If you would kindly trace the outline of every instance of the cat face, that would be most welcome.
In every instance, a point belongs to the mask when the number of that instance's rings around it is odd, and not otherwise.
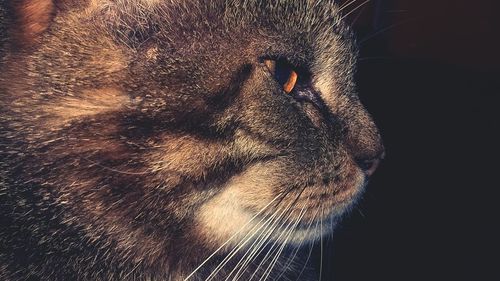
[[[313,241],[332,230],[336,221],[360,194],[382,155],[383,149],[377,129],[356,95],[353,79],[356,52],[349,31],[342,23],[338,8],[332,3],[304,1],[284,1],[274,4],[256,1],[213,3],[193,1],[135,1],[31,1],[33,5],[46,4],[34,18],[18,16],[19,23],[11,28],[11,44],[3,63],[0,88],[2,154],[10,183],[38,194],[44,204],[60,208],[64,214],[56,218],[58,227],[78,227],[86,241],[106,241],[111,253],[124,259],[139,256],[144,264],[197,263],[188,259],[190,251],[212,251],[224,244],[226,249],[267,235],[267,240],[296,245]],[[28,6],[13,7],[22,16]]]

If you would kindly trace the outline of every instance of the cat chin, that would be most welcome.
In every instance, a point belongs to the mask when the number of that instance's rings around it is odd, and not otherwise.
[[[344,215],[349,212],[355,205],[362,193],[366,184],[365,182],[353,193],[352,198],[341,203],[340,202],[333,207],[327,215],[317,219],[299,223],[294,227],[281,227],[276,230],[277,235],[273,235],[270,239],[279,243],[284,243],[294,247],[298,247],[319,241],[322,237],[327,236],[332,234],[335,228],[342,219]]]
[[[274,232],[277,234],[270,238],[271,241],[282,244],[286,244],[293,247],[299,247],[313,243],[319,240],[323,237],[328,235],[332,233],[334,229],[341,217],[342,216],[336,213],[332,213],[330,216],[325,219],[315,221],[311,222],[305,223],[301,226],[291,229],[284,227],[279,228]]]
[[[255,246],[260,243],[266,245],[273,244],[286,245],[297,247],[315,242],[332,233],[335,227],[341,219],[343,215],[351,209],[363,192],[366,183],[365,176],[360,176],[352,189],[338,194],[339,199],[330,206],[316,206],[312,209],[294,210],[295,215],[287,220],[277,219],[284,217],[282,213],[276,213],[264,215],[254,211],[245,206],[239,193],[229,189],[221,193],[200,208],[196,222],[196,230],[199,237],[208,245],[215,247],[222,246],[228,250],[236,248],[242,249]]]
[[[214,247],[224,246],[225,251],[252,249],[263,247],[280,247],[285,245],[293,248],[306,246],[319,241],[322,237],[330,235],[342,217],[342,216],[352,203],[342,206],[338,206],[327,217],[298,221],[297,219],[288,221],[278,221],[271,219],[274,217],[260,217],[249,211],[243,208],[230,207],[225,209],[226,215],[230,215],[219,221],[217,225],[209,224],[214,222],[215,216],[204,222],[203,230],[198,233],[204,233],[205,242]],[[210,237],[208,242],[205,237]]]

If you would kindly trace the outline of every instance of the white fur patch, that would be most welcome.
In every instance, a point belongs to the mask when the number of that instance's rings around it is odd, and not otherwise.
[[[317,210],[302,209],[309,214],[298,220],[299,216],[295,215],[289,220],[274,220],[273,218],[280,217],[282,208],[269,216],[269,212],[278,200],[271,195],[272,188],[269,180],[262,171],[265,166],[258,166],[249,169],[254,173],[248,171],[230,181],[223,191],[217,195],[200,208],[197,218],[199,230],[210,245],[223,245],[228,249],[238,248],[242,249],[261,241],[299,246],[303,244],[312,242],[331,232],[341,215],[348,209],[363,190],[365,178],[360,170],[356,172],[353,189],[343,194],[338,194],[338,203],[328,210],[329,215],[323,216],[313,216],[323,219],[311,221],[305,217],[311,218],[311,213]],[[269,192],[265,195],[259,194],[258,187],[266,186],[260,193]],[[254,211],[255,207],[250,208],[247,206],[259,206],[260,211]],[[308,188],[316,188],[312,186]]]

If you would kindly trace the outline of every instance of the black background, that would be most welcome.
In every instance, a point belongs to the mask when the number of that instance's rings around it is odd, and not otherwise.
[[[361,45],[361,52],[357,78],[360,97],[380,128],[387,152],[387,157],[372,179],[362,200],[349,214],[334,235],[334,239],[326,243],[327,258],[323,262],[323,280],[500,280],[492,275],[499,262],[493,231],[499,223],[495,192],[500,186],[496,180],[498,165],[498,139],[495,135],[499,132],[498,101],[500,74],[500,5],[494,1],[437,0],[431,1],[413,0],[372,1],[350,15],[348,19],[353,25]]]

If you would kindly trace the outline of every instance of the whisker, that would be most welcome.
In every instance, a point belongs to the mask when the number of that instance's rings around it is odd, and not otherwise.
[[[303,267],[296,280],[299,281],[306,268],[312,254],[314,243],[311,242],[310,244],[310,248],[307,259],[306,260]],[[318,222],[317,220],[315,228],[317,228],[318,224]]]
[[[81,159],[83,159],[87,161],[93,163],[91,164],[107,170],[118,173],[122,174],[133,175],[144,175],[149,173],[149,171],[139,172],[133,172],[123,171],[109,167],[103,165],[95,161],[89,159],[85,157],[81,157]]]
[[[287,268],[288,268],[295,258],[300,250],[302,249],[302,245],[303,245],[306,239],[306,236],[303,236],[299,245],[295,250],[291,258],[289,258],[283,269],[281,273],[278,277],[277,280],[280,280],[281,276],[283,276]],[[313,219],[310,219],[308,224],[307,225],[307,229],[310,229],[315,217],[316,217],[319,211],[319,209],[318,209],[313,216]]]
[[[303,237],[302,237],[299,244],[295,249],[293,252],[292,256],[287,259],[287,261],[283,267],[280,274],[277,279],[278,280],[285,274],[286,270],[290,267],[297,255],[299,251],[300,251],[305,240],[305,236]]]
[[[257,277],[258,274],[261,270],[262,272],[261,268],[268,260],[278,252],[279,249],[280,248],[275,246],[278,245],[277,241],[274,241],[273,245],[269,249],[264,257],[258,265],[258,266],[254,271],[249,280],[253,280],[254,277]],[[266,274],[267,268],[266,269],[260,276],[259,280],[262,280],[262,276]],[[269,243],[267,243],[263,249],[265,249]]]
[[[268,219],[264,218],[259,222],[263,224],[254,231],[253,230],[260,224],[256,224],[237,244],[228,254],[211,273],[206,279],[206,281],[210,280],[217,275],[220,270],[246,245],[246,243],[252,239],[255,234],[259,233],[260,230],[268,225],[277,214],[277,212],[275,212],[271,217],[267,218]],[[265,220],[264,224],[262,222]],[[250,236],[247,238],[245,237]]]
[[[335,224],[335,222],[336,216],[334,216],[330,215],[330,226],[332,230],[334,226]],[[331,231],[330,233],[330,237],[333,241],[334,236],[333,233],[335,232]]]
[[[323,220],[321,219],[320,226],[320,260],[319,277],[319,281],[323,280],[322,279],[323,265],[323,256],[324,252],[323,245]],[[324,216],[324,211],[322,203],[321,205],[321,217],[322,219]]]
[[[275,247],[278,243],[279,239],[280,239],[284,232],[284,231],[280,233],[280,234],[274,241],[269,239],[276,229],[281,228],[283,228],[284,224],[285,224],[287,219],[289,219],[292,213],[288,213],[288,211],[290,211],[290,208],[288,208],[287,213],[288,215],[282,223],[281,225],[275,227],[267,236],[262,239],[257,252],[256,251],[248,262],[252,261],[254,258],[259,257],[262,252],[272,243],[271,247],[268,250],[268,251],[256,268],[251,276],[249,280],[252,280],[254,276],[255,277],[259,270],[262,265],[269,259],[269,255],[273,254],[276,251]],[[291,204],[292,207],[295,204]],[[290,225],[290,221],[289,224],[286,228]]]
[[[252,280],[255,275],[258,271],[267,257],[272,251],[273,253],[273,249],[277,243],[279,239],[279,236],[278,239],[275,240],[269,251],[262,260],[259,264],[257,268],[252,275],[249,280]],[[291,206],[290,207],[294,205],[300,197],[304,191],[306,187],[307,186],[304,186],[298,195],[291,204]],[[272,241],[271,239],[269,242],[268,240],[264,246],[263,246],[257,255],[258,256]]]
[[[288,234],[283,243],[280,249],[273,260],[272,259],[271,263],[266,271],[268,271],[267,274],[263,280],[265,280],[268,278],[276,264],[283,250],[286,246],[290,238],[293,231],[301,221],[306,212],[306,207],[308,202],[307,202],[305,203],[301,209],[301,211],[294,225],[288,230]],[[310,198],[308,196],[308,201],[309,201]]]
[[[372,39],[377,36],[383,33],[392,29],[408,23],[412,21],[416,20],[416,18],[411,18],[409,19],[403,20],[402,22],[396,23],[389,26],[381,29],[370,35],[362,39],[357,43],[360,45],[361,45]]]
[[[276,247],[279,243],[279,241],[283,235],[283,234],[287,232],[290,227],[292,223],[292,221],[291,221],[284,227],[285,222],[282,224],[280,228],[284,229],[283,230],[274,242],[273,244],[262,260],[259,264],[257,268],[252,275],[250,279],[251,281],[253,278],[258,272],[261,266],[265,264],[275,253],[279,252],[280,247]],[[263,273],[259,279],[260,280],[262,280],[262,276],[266,274],[268,268],[265,269]],[[269,244],[267,242],[266,246]],[[262,248],[265,249],[265,248],[266,247]]]
[[[364,9],[365,11],[366,6],[362,8],[361,8],[359,12],[356,16],[352,21],[350,24],[352,26],[354,26],[359,19],[363,13]]]
[[[232,280],[237,280],[241,272],[256,255],[258,256],[263,250],[261,247],[278,227],[279,220],[283,218],[285,214],[293,204],[293,201],[288,207],[284,209],[282,213],[274,219],[271,226],[260,234],[252,244],[247,252],[243,256],[233,270],[229,275],[231,275],[236,268],[240,266],[239,270],[238,271]],[[243,262],[241,266],[239,262]]]
[[[229,260],[231,258],[240,250],[244,247],[246,243],[252,239],[255,234],[259,232],[259,230],[265,227],[266,229],[259,234],[256,239],[249,247],[249,249],[255,247],[256,241],[259,241],[259,238],[268,232],[274,231],[277,226],[276,224],[289,207],[287,207],[282,213],[278,215],[279,211],[278,209],[272,216],[267,219],[265,223],[258,228],[248,239],[244,240],[247,237],[245,236],[228,255],[214,271],[213,273],[219,271]],[[247,251],[226,278],[228,280],[242,261],[249,251]]]
[[[345,9],[356,2],[358,0],[352,0],[352,1],[345,3],[341,6],[339,8],[339,12],[343,11]]]
[[[358,62],[363,62],[373,60],[395,60],[395,58],[394,57],[384,56],[374,56],[370,57],[362,57],[358,59]]]
[[[184,281],[188,280],[190,278],[202,267],[222,249],[233,239],[238,235],[256,218],[263,212],[275,201],[283,194],[280,193],[258,212],[239,230],[234,234],[225,242],[218,248],[209,256],[196,268],[184,279]]]
[[[366,217],[364,213],[362,211],[357,205],[356,208],[356,209],[361,216],[365,219],[366,219]]]
[[[214,277],[229,261],[231,259],[235,256],[237,252],[243,248],[250,239],[252,239],[254,235],[258,233],[261,228],[266,227],[269,229],[269,225],[279,212],[278,208],[271,217],[267,219],[265,223],[260,226],[257,230],[253,232],[249,238],[245,240],[245,239],[251,232],[247,233],[237,245],[233,249],[214,270],[207,278],[206,281],[207,281]],[[277,217],[278,221],[287,211],[287,210],[291,208],[296,200],[295,200]],[[291,189],[285,193],[276,207],[277,207],[291,190]],[[271,227],[272,233],[277,227],[273,228]],[[250,231],[259,225],[255,225]],[[261,233],[258,237],[259,237],[263,234]],[[265,219],[263,218],[260,223]]]
[[[351,14],[359,9],[372,0],[367,0],[365,1],[359,5],[357,6],[349,12],[345,14],[345,15],[341,17],[341,20],[343,20]]]

